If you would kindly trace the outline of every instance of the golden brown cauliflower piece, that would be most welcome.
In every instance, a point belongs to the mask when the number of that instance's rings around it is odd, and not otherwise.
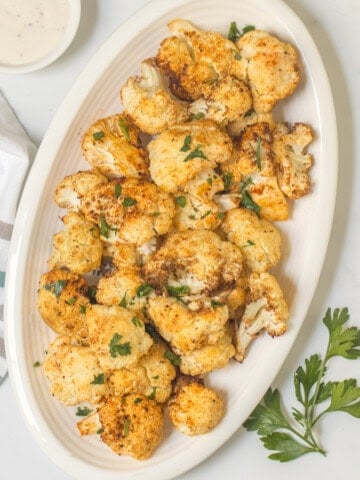
[[[152,346],[146,355],[141,357],[136,365],[118,370],[114,370],[111,375],[109,381],[109,385],[114,395],[122,395],[130,393],[137,393],[162,403],[168,399],[172,390],[172,382],[176,375],[176,369],[165,355],[168,350],[164,344],[158,343]]]
[[[241,362],[245,357],[246,349],[252,340],[263,330],[267,331],[270,336],[278,336],[284,334],[287,329],[287,321],[289,317],[289,310],[281,289],[275,277],[267,272],[250,274],[248,282],[247,304],[243,316],[236,322],[235,345],[236,351],[235,358]]]
[[[105,241],[123,241],[141,246],[155,236],[167,233],[172,225],[172,219],[175,213],[175,208],[173,200],[168,194],[160,189],[153,183],[131,179],[125,179],[120,183],[114,180],[94,188],[83,197],[81,204],[81,210],[87,218],[100,226],[100,231]]]
[[[155,183],[166,191],[174,193],[183,188],[186,183],[193,179],[203,170],[214,167],[231,159],[232,143],[230,137],[215,123],[208,120],[198,120],[182,124],[175,125],[162,132],[159,136],[148,144],[151,176]]]
[[[103,244],[100,238],[99,230],[97,226],[77,212],[70,212],[62,218],[65,228],[64,230],[54,235],[53,240],[54,247],[53,252],[48,262],[51,269],[63,268],[67,268],[74,273],[83,274],[100,267],[103,250]]]
[[[213,232],[205,230],[187,231],[179,232],[169,235],[162,245],[144,266],[143,271],[146,280],[151,284],[159,288],[166,287],[175,289],[185,287],[186,294],[192,294],[203,293],[210,294],[223,289],[232,284],[240,275],[242,268],[242,257],[240,249],[229,242],[222,241],[220,237]]]
[[[228,363],[230,358],[232,358],[235,352],[232,342],[231,336],[226,332],[215,344],[210,345],[206,345],[199,349],[181,355],[180,369],[182,373],[193,376],[202,375],[210,372],[216,369],[224,368]]]
[[[57,269],[46,273],[41,276],[39,285],[37,307],[42,318],[49,327],[57,333],[70,336],[72,339],[85,344],[87,340],[87,329],[84,320],[86,309],[89,304],[89,300],[84,294],[86,288],[86,284],[83,278],[78,275],[74,274],[62,269]]]
[[[185,121],[189,118],[188,107],[186,103],[180,101],[169,92],[164,74],[157,68],[153,59],[149,59],[141,62],[141,77],[130,77],[121,89],[121,99],[127,116],[144,132],[151,135],[158,134],[171,125]]]
[[[94,170],[90,170],[88,171],[83,171],[67,176],[60,182],[55,191],[54,198],[55,201],[59,207],[77,211],[80,206],[82,197],[93,188],[97,186],[108,182],[108,180],[105,176]]]
[[[258,123],[267,123],[272,131],[274,129],[275,123],[271,112],[267,113],[257,113],[254,109],[250,109],[240,118],[234,121],[229,123],[226,128],[228,133],[231,138],[237,138],[241,136],[247,126],[252,125]]]
[[[148,314],[158,329],[162,337],[171,344],[174,349],[179,353],[186,353],[198,349],[207,344],[214,344],[225,334],[225,325],[229,317],[227,305],[223,305],[216,308],[206,308],[202,310],[194,311],[190,310],[183,304],[175,298],[157,297],[149,299],[147,311]]]
[[[89,347],[76,345],[72,345],[70,337],[64,336],[58,336],[50,345],[47,350],[47,355],[43,367],[44,372],[51,384],[51,392],[53,396],[66,405],[71,406],[82,402],[97,403],[108,393],[108,389],[105,376],[104,370],[100,367],[95,354]]]
[[[135,246],[131,244],[121,243],[113,243],[111,244],[107,244],[107,252],[112,259],[112,263],[119,269],[126,267],[130,267],[139,265],[140,259]]]
[[[292,127],[285,123],[281,123],[276,125],[274,133],[274,145],[275,159],[278,170],[278,179],[280,188],[285,195],[293,199],[299,198],[307,194],[310,189],[310,181],[308,171],[312,165],[312,155],[304,152],[306,148],[311,142],[313,138],[311,127],[302,123],[297,123]]]
[[[223,401],[215,391],[195,381],[184,381],[179,385],[177,394],[169,401],[169,416],[172,423],[177,430],[186,435],[193,436],[207,433],[215,428],[221,419],[224,413],[224,405]]]
[[[254,109],[258,112],[263,113],[270,112],[278,101],[293,93],[297,86],[299,81],[298,57],[294,47],[263,31],[259,30],[252,30],[241,36],[237,42],[238,47],[242,57],[242,61],[245,65],[247,80],[250,86],[252,92]]]
[[[117,114],[98,120],[90,126],[83,138],[82,146],[83,154],[92,167],[107,176],[117,176],[135,178],[143,178],[148,176],[148,164],[146,152],[141,147],[139,136],[139,130],[125,115]]]
[[[199,30],[189,22],[181,19],[176,19],[168,24],[169,30],[173,36],[166,38],[161,44],[157,54],[156,61],[158,65],[170,78],[170,86],[175,95],[186,100],[195,100],[207,92],[218,79],[232,75],[240,79],[245,77],[244,65],[240,58],[239,51],[236,45],[215,32]]]
[[[238,208],[227,212],[221,227],[229,240],[239,247],[247,266],[251,271],[258,272],[263,272],[267,270],[278,263],[281,253],[281,239],[280,234],[276,227],[266,220],[258,218],[256,214],[245,209]]]
[[[100,365],[105,371],[115,369],[125,368],[133,365],[138,361],[140,357],[147,353],[153,343],[151,338],[145,331],[144,324],[139,316],[128,310],[119,306],[114,306],[92,305],[91,309],[87,310],[86,317],[86,321],[89,333],[89,345],[96,355]]]
[[[150,457],[157,446],[163,438],[163,414],[162,407],[154,401],[142,395],[136,394],[130,394],[122,396],[115,396],[108,398],[98,411],[103,430],[101,434],[101,440],[111,448],[116,453],[120,455],[129,455],[138,460],[144,460]]]

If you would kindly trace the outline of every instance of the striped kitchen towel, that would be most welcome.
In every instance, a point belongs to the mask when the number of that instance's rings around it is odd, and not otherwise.
[[[0,91],[0,206],[0,315],[0,384],[7,373],[5,357],[3,316],[5,275],[8,252],[17,205],[26,174],[36,151],[35,145],[31,141],[3,96]]]

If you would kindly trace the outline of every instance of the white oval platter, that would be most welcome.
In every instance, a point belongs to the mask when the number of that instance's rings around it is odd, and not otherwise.
[[[73,86],[56,115],[41,145],[23,193],[13,234],[6,287],[6,341],[10,375],[21,411],[35,439],[52,460],[74,478],[88,480],[163,480],[172,478],[191,468],[213,453],[238,429],[268,388],[284,361],[299,331],[315,291],[324,259],[330,233],[336,192],[337,168],[337,131],[332,97],[326,73],[319,54],[306,28],[295,14],[281,0],[153,0],[122,25],[99,50]],[[302,81],[296,93],[277,107],[277,117],[292,122],[305,122],[311,124],[316,135],[311,147],[315,162],[311,172],[313,188],[311,194],[296,202],[289,221],[278,225],[283,235],[283,257],[276,273],[289,302],[291,314],[288,333],[274,340],[265,335],[254,342],[244,363],[231,362],[229,366],[212,374],[209,381],[225,398],[227,413],[216,429],[207,435],[191,438],[171,431],[150,460],[142,462],[115,455],[95,437],[79,438],[74,411],[61,405],[50,396],[46,380],[40,369],[32,368],[33,362],[44,358],[44,351],[53,335],[40,319],[36,309],[36,293],[39,276],[47,267],[46,262],[51,252],[52,234],[61,228],[60,212],[52,200],[55,185],[66,175],[88,167],[81,156],[80,144],[83,132],[95,119],[122,109],[119,99],[119,88],[128,76],[138,73],[140,61],[154,55],[160,42],[167,34],[166,23],[177,17],[185,18],[205,29],[214,29],[226,35],[231,21],[236,21],[240,27],[249,24],[273,33],[295,45],[301,57],[303,66]]]

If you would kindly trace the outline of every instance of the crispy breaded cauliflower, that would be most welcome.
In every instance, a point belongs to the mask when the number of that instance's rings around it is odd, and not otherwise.
[[[119,269],[129,267],[136,266],[140,264],[140,259],[137,250],[135,246],[131,244],[122,243],[116,242],[118,243],[107,244],[107,252],[112,259],[113,264]]]
[[[89,345],[96,355],[100,365],[105,371],[115,369],[125,368],[134,365],[139,359],[143,355],[147,353],[153,343],[151,337],[145,332],[144,325],[139,315],[124,308],[119,306],[113,306],[93,305],[86,313],[86,322],[89,333]]]
[[[51,391],[52,395],[64,404],[69,406],[78,404],[82,402],[97,403],[108,393],[108,389],[105,377],[104,370],[100,367],[95,354],[89,347],[76,345],[72,345],[70,337],[66,336],[58,336],[49,346],[47,350],[47,355],[43,366],[43,370],[48,379],[51,383]],[[99,378],[104,381],[99,383]]]
[[[100,420],[103,430],[101,434],[101,440],[111,448],[116,453],[120,455],[129,455],[138,460],[144,460],[150,457],[157,446],[163,438],[163,414],[162,407],[154,401],[142,395],[136,394],[129,394],[129,395],[109,397],[103,405],[98,410]]]
[[[214,429],[221,419],[224,413],[224,405],[223,401],[217,393],[192,379],[186,378],[179,382],[176,395],[169,401],[169,416],[174,427],[182,433],[191,436],[204,434]]]
[[[175,125],[162,132],[158,137],[150,142],[147,147],[149,152],[150,170],[153,181],[167,192],[174,193],[183,188],[187,182],[193,179],[203,170],[214,167],[231,159],[232,143],[230,137],[215,123],[209,120],[196,120],[187,123]]]
[[[118,370],[114,370],[109,379],[109,386],[114,395],[122,395],[130,393],[136,393],[144,395],[153,399],[160,403],[165,402],[170,396],[172,389],[172,382],[176,375],[176,369],[165,355],[168,350],[164,344],[156,343],[150,349],[147,354],[141,357],[139,361],[136,365]]]
[[[247,126],[252,125],[258,123],[267,123],[272,131],[275,125],[275,123],[271,112],[267,113],[258,113],[251,109],[242,116],[242,117],[234,121],[229,123],[226,128],[227,132],[231,138],[237,138],[241,136]]]
[[[206,374],[216,369],[224,368],[228,363],[230,358],[232,358],[235,352],[232,342],[231,336],[226,332],[214,345],[206,345],[197,350],[181,355],[180,371],[184,374],[194,376]]]
[[[37,306],[40,314],[45,323],[54,331],[59,334],[68,335],[72,339],[82,343],[86,343],[87,337],[87,329],[84,320],[84,312],[89,304],[89,300],[84,294],[86,288],[86,284],[83,278],[76,274],[74,274],[62,269],[57,269],[46,273],[41,276],[39,284]]]
[[[51,269],[63,268],[67,268],[74,273],[83,274],[100,267],[103,250],[103,244],[101,240],[98,227],[93,223],[85,218],[81,214],[71,211],[62,218],[65,228],[64,230],[54,235],[53,240],[54,250],[48,262]]]
[[[86,171],[83,171],[67,176],[60,182],[55,191],[54,198],[55,201],[60,208],[65,208],[69,210],[79,210],[81,199],[88,191],[97,186],[108,182],[108,180],[105,176],[94,170],[90,170]]]
[[[189,22],[181,19],[176,19],[168,24],[169,30],[173,36],[166,38],[161,44],[156,57],[157,64],[170,78],[170,86],[175,95],[186,100],[195,100],[208,91],[217,80],[231,75],[243,80],[245,76],[244,65],[240,57],[238,48],[234,43],[226,39],[216,32],[199,30]]]
[[[143,178],[148,176],[148,162],[146,153],[141,147],[138,128],[124,115],[120,114],[116,114],[99,120],[92,124],[84,135],[82,145],[83,154],[92,167],[107,176],[117,176],[133,178]]]
[[[236,326],[235,333],[235,347],[236,351],[235,358],[239,361],[244,361],[246,350],[251,341],[263,330],[267,331],[270,336],[278,336],[284,334],[287,329],[287,321],[289,317],[289,310],[282,291],[275,277],[267,272],[261,273],[251,273],[249,277],[248,284],[247,304],[244,313],[241,318],[235,322]]]
[[[250,90],[245,82],[234,77],[228,76],[217,81],[198,99],[190,105],[190,112],[194,115],[201,113],[208,119],[212,120],[226,127],[229,122],[233,122],[240,118],[250,110],[252,105],[252,98]]]
[[[310,181],[308,171],[312,165],[312,155],[304,152],[306,148],[311,142],[313,138],[311,127],[302,123],[297,123],[292,127],[284,123],[280,123],[276,125],[274,133],[274,145],[275,159],[278,170],[278,179],[280,188],[287,197],[294,199],[300,198],[308,193],[310,189]]]
[[[280,234],[276,227],[266,220],[258,218],[256,214],[245,209],[238,208],[227,212],[221,227],[228,239],[236,245],[241,251],[247,266],[251,271],[258,272],[263,272],[267,270],[278,263],[281,253],[281,239]]]
[[[105,241],[121,241],[130,243],[140,246],[150,240],[156,235],[161,235],[168,232],[172,224],[172,219],[175,214],[174,200],[165,192],[152,183],[133,179],[125,179],[120,182],[114,180],[94,188],[83,197],[81,204],[81,210],[88,219],[100,225],[100,231]]]
[[[158,134],[171,125],[183,122],[189,118],[188,105],[174,97],[168,90],[166,79],[163,73],[156,66],[154,59],[149,59],[141,62],[141,76],[130,77],[122,87],[120,95],[125,110],[125,114],[144,132],[151,135]]]
[[[216,308],[207,308],[197,311],[190,310],[183,304],[175,298],[156,297],[149,299],[147,313],[154,323],[162,337],[179,353],[186,353],[198,349],[207,344],[214,344],[225,334],[225,326],[229,316],[227,306],[223,305]]]
[[[124,307],[134,312],[143,310],[141,309],[146,306],[148,294],[153,290],[145,283],[141,276],[139,267],[135,266],[128,266],[120,269],[111,275],[102,277],[98,284],[96,296],[97,302],[101,304],[110,306],[120,304]]]
[[[253,106],[256,111],[260,113],[270,112],[278,101],[293,93],[299,82],[298,56],[293,46],[280,40],[274,36],[266,32],[256,29],[246,33],[240,37],[237,43],[246,71],[246,77],[251,89],[253,98]]]
[[[240,249],[229,242],[223,241],[216,233],[207,230],[187,231],[170,234],[163,244],[143,267],[143,273],[147,282],[159,288],[165,287],[186,287],[187,293],[191,294],[203,293],[210,294],[229,286],[238,278],[242,270],[242,257]]]

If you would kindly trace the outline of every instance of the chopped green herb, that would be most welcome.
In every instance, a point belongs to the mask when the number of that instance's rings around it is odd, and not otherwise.
[[[202,219],[203,219],[210,215],[212,211],[213,210],[209,210],[205,212],[206,213],[202,215],[201,218]]]
[[[174,366],[179,366],[181,363],[181,357],[175,354],[170,350],[169,350],[164,353],[164,357],[168,359]]]
[[[86,307],[85,305],[81,305],[79,306],[80,312],[81,314],[85,314],[86,312]]]
[[[179,150],[182,152],[186,152],[190,150],[190,147],[192,139],[191,135],[187,135],[185,138],[182,148]]]
[[[220,220],[224,219],[225,215],[225,212],[218,212],[217,215],[218,219],[222,219]]]
[[[143,325],[143,324],[140,319],[138,319],[135,315],[131,320],[134,325],[138,327],[142,327]]]
[[[97,375],[94,375],[94,379],[89,383],[96,385],[103,384],[105,383],[105,373],[101,373]]]
[[[235,52],[234,58],[237,60],[241,60],[242,59],[242,55],[238,52]]]
[[[228,33],[228,39],[234,42],[241,36],[241,34],[237,26],[237,24],[234,20],[233,22],[231,22]]]
[[[103,237],[108,238],[109,238],[111,228],[110,226],[107,222],[105,218],[105,216],[101,216],[100,219],[100,232]]]
[[[260,214],[260,206],[256,203],[253,200],[250,194],[246,189],[245,191],[243,191],[241,200],[240,205],[245,208],[251,211],[254,211],[259,218]]]
[[[99,435],[102,433],[103,433],[104,429],[103,428],[99,428],[101,429],[98,429],[96,433]]]
[[[53,283],[47,284],[44,287],[47,291],[51,291],[55,296],[57,299],[61,294],[61,293],[67,284],[67,280],[59,280]]]
[[[40,362],[38,361],[37,361],[33,363],[33,367],[36,368],[40,366]]]
[[[121,195],[122,190],[122,186],[118,183],[116,183],[115,186],[114,191],[115,189],[114,193],[116,198],[119,198]]]
[[[180,196],[175,198],[176,204],[183,208],[185,207],[187,200],[185,196]]]
[[[84,408],[78,407],[77,408],[76,412],[76,416],[84,416],[84,417],[89,415],[93,410],[85,406]]]
[[[225,303],[221,302],[211,299],[211,307],[215,309],[215,308],[220,307],[225,305]]]
[[[131,143],[130,142],[129,127],[123,118],[124,117],[120,117],[119,120],[119,125],[122,133],[127,142]]]
[[[241,248],[244,248],[255,245],[255,243],[251,240],[247,240],[247,241],[243,246],[242,244]]]
[[[159,387],[153,386],[152,389],[152,391],[150,395],[148,395],[148,398],[152,400],[155,400],[157,388]]]
[[[147,283],[144,283],[137,288],[136,293],[137,297],[142,298],[140,297],[145,297],[147,296],[154,290],[152,286]]]
[[[192,120],[197,120],[205,117],[205,113],[203,112],[199,112],[197,113],[192,115]]]
[[[152,379],[156,379],[155,380],[159,379],[159,375],[155,375],[157,376],[152,376]]]
[[[109,350],[111,357],[123,356],[131,354],[131,347],[130,342],[126,342],[122,344],[118,344],[118,341],[123,337],[117,333],[115,333],[109,344]]]
[[[162,213],[158,212],[154,212],[151,214],[155,217],[157,217]]]
[[[144,400],[142,398],[138,397],[134,400],[134,404],[138,404],[142,402]]]
[[[119,302],[119,306],[124,307],[122,308],[127,308],[126,291],[120,303]]]
[[[193,214],[188,217],[193,220],[197,217]]]
[[[99,132],[94,132],[93,134],[93,138],[96,142],[97,141],[101,139],[105,136],[105,133],[102,131],[97,131]]]
[[[244,117],[249,117],[254,113],[254,109],[252,108],[248,110],[244,115]]]
[[[192,159],[196,158],[207,159],[207,158],[204,154],[201,149],[201,145],[197,145],[197,147],[191,152],[187,155],[183,161],[186,162]]]
[[[86,294],[89,299],[91,304],[95,304],[96,302],[96,297],[97,287],[94,285],[89,285],[87,289]]]
[[[241,193],[251,184],[253,184],[252,178],[250,177],[248,177],[244,182],[240,183],[239,188],[240,193]]]
[[[187,286],[186,285],[177,287],[175,286],[168,285],[166,288],[169,294],[174,297],[177,298],[179,298],[190,293],[190,288]]]
[[[124,425],[123,436],[126,437],[127,437],[129,433],[129,429],[131,422],[132,421],[128,418],[125,418]]]
[[[76,297],[71,297],[70,299],[65,302],[69,305],[73,305],[76,301]]]
[[[242,32],[242,36],[243,35],[248,32],[255,30],[255,26],[251,25],[247,25],[243,28]]]
[[[207,178],[207,182],[211,187],[213,183],[213,182],[212,178],[208,177],[210,178]]]
[[[228,190],[229,192],[233,181],[233,174],[229,172],[224,172],[222,178],[223,178],[224,186],[224,191],[228,192]]]
[[[129,207],[134,206],[137,202],[136,200],[130,197],[125,197],[122,203],[123,206],[125,207]]]
[[[256,154],[256,161],[258,169],[261,170],[261,139],[259,138],[257,143]]]

